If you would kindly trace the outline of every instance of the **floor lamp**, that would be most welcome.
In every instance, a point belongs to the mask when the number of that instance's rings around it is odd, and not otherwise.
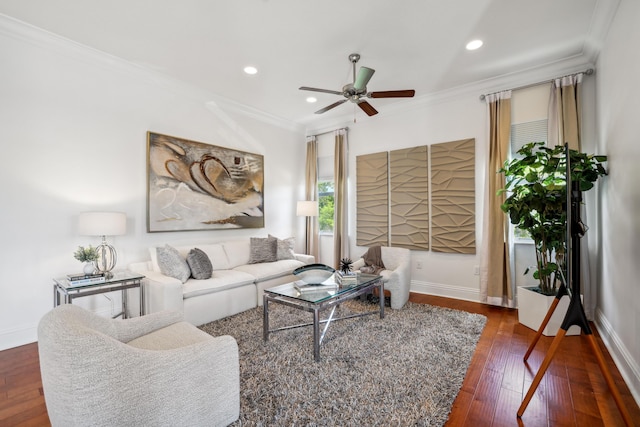
[[[297,216],[301,216],[306,217],[305,228],[305,253],[310,255],[311,251],[311,242],[310,235],[312,227],[311,226],[311,218],[318,216],[318,201],[297,201],[297,208],[296,212]]]
[[[111,236],[122,235],[126,233],[126,214],[121,212],[86,212],[79,215],[78,233],[82,235],[95,236],[102,236],[101,244],[96,248],[99,258],[96,262],[96,267],[98,271],[107,275],[111,275],[111,271],[115,266],[117,262],[117,253],[114,247],[106,242],[106,236]]]

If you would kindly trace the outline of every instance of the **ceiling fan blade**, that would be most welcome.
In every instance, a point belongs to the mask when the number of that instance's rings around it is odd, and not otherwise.
[[[365,89],[367,84],[373,75],[376,70],[366,67],[362,66],[359,70],[358,74],[355,80],[353,85],[355,89],[360,91]]]
[[[342,104],[347,101],[347,99],[343,99],[334,103],[315,112],[315,114],[321,114],[338,106]]]
[[[330,90],[316,88],[308,87],[303,87],[305,86],[299,88],[299,90],[313,91],[316,92],[328,93],[333,94],[340,95],[344,94],[342,92]]]
[[[363,101],[358,103],[358,105],[368,116],[372,116],[378,113],[378,111],[366,101]]]
[[[413,97],[415,94],[415,90],[397,90],[393,91],[387,91],[371,92],[367,95],[371,98],[385,98],[408,97]]]

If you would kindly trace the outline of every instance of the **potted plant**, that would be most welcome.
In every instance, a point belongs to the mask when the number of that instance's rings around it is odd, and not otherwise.
[[[499,172],[505,175],[506,183],[504,188],[499,190],[498,194],[507,193],[508,197],[500,207],[509,217],[510,222],[528,234],[535,244],[536,265],[533,274],[539,285],[532,290],[553,299],[561,282],[561,271],[566,272],[566,223],[567,219],[566,156],[565,146],[545,147],[543,142],[533,142],[523,146],[517,153],[515,158],[506,162]],[[569,149],[571,176],[572,182],[577,182],[581,191],[589,191],[600,177],[607,174],[602,164],[607,160],[606,156],[591,155]],[[521,307],[526,309],[519,291],[519,319]],[[542,309],[542,318],[548,310]]]
[[[84,263],[83,272],[86,274],[91,274],[95,272],[95,262],[100,258],[96,249],[90,245],[91,246],[86,247],[80,246],[78,248],[74,253],[74,258]]]

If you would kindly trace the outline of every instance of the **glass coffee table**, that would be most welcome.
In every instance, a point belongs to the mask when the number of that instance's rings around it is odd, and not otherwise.
[[[384,298],[380,298],[379,310],[354,314],[334,319],[335,309],[343,302],[372,292],[376,287],[379,291],[379,295],[384,295],[384,284],[381,276],[366,274],[358,274],[356,283],[338,285],[333,276],[321,284],[315,285],[308,285],[301,281],[297,281],[264,290],[263,301],[263,340],[268,341],[270,333],[279,331],[308,326],[313,326],[313,349],[315,362],[320,360],[320,346],[329,326],[332,321],[364,316],[379,313],[380,318],[384,318]],[[269,325],[269,303],[276,303],[313,313],[313,322],[271,329]],[[329,316],[325,319],[320,318],[320,313],[331,308]],[[324,328],[320,334],[320,324],[324,324]]]

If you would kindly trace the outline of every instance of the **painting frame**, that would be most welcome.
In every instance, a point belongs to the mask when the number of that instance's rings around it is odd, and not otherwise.
[[[264,156],[262,155],[148,131],[147,136],[147,233],[161,232],[194,231],[264,227]]]

